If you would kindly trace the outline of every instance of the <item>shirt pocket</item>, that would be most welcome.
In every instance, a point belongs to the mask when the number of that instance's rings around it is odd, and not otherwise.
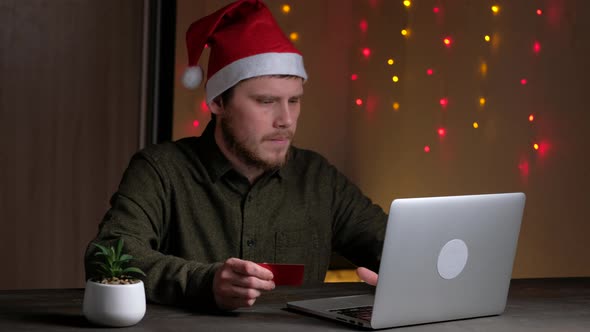
[[[316,282],[321,279],[319,268],[320,255],[319,250],[319,243],[317,231],[314,226],[303,229],[279,231],[275,233],[275,263],[290,264],[304,264],[304,283]]]

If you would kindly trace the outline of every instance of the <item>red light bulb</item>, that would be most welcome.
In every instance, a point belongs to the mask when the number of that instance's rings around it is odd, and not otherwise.
[[[362,53],[367,59],[370,56],[371,52],[372,51],[368,48],[364,48],[362,51]]]
[[[359,22],[359,27],[362,32],[366,32],[368,29],[368,23],[366,19],[362,19],[360,23]]]

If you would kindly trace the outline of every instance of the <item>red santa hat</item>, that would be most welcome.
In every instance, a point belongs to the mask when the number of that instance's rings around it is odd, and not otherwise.
[[[213,99],[242,80],[258,76],[269,75],[292,75],[307,79],[301,54],[287,38],[274,19],[270,11],[263,2],[256,0],[239,0],[193,23],[189,28],[186,35],[189,68],[185,72],[183,78],[183,85],[191,90],[199,86],[203,78],[202,70],[198,65],[199,59],[206,44],[210,49],[210,54],[207,73],[206,92],[206,100],[209,104]]]

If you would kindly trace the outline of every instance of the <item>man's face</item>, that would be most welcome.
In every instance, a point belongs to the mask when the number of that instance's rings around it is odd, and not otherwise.
[[[265,171],[281,167],[286,161],[288,150],[296,130],[298,117],[300,112],[300,102],[303,92],[303,81],[299,78],[284,78],[269,76],[264,76],[243,81],[234,87],[233,96],[227,105],[222,105],[216,111],[224,146],[244,166]]]

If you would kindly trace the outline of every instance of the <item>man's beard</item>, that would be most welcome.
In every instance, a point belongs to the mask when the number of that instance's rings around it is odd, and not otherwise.
[[[222,135],[227,146],[232,153],[241,161],[249,167],[260,169],[264,171],[269,171],[276,170],[285,165],[290,153],[290,147],[284,157],[279,160],[271,161],[265,160],[246,144],[246,140],[241,141],[236,137],[233,123],[233,119],[230,114],[224,118],[220,123]],[[291,132],[283,134],[291,140],[293,135]]]

